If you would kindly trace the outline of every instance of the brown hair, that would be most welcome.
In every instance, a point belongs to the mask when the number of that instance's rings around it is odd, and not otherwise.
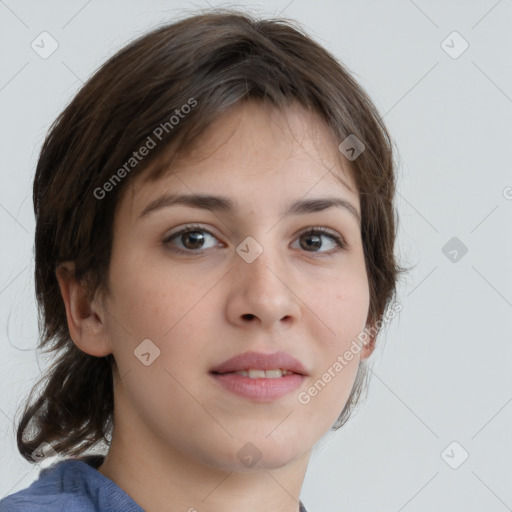
[[[219,113],[234,103],[247,100],[269,101],[277,108],[286,108],[293,100],[321,115],[339,142],[354,134],[367,148],[351,163],[360,196],[362,219],[361,232],[370,291],[369,326],[381,316],[395,295],[398,274],[403,271],[395,262],[394,249],[396,223],[394,205],[395,182],[392,143],[372,102],[341,64],[291,21],[282,19],[261,19],[230,9],[201,12],[158,28],[128,44],[99,68],[54,122],[41,149],[34,180],[33,198],[36,220],[35,243],[35,286],[40,318],[40,349],[59,354],[29,395],[17,428],[17,445],[22,456],[33,463],[32,452],[46,441],[60,454],[79,455],[102,441],[108,444],[113,424],[113,355],[94,357],[79,350],[70,338],[64,305],[54,271],[61,262],[74,261],[77,279],[87,283],[91,296],[107,288],[107,280],[113,235],[112,223],[116,205],[129,180],[147,169],[151,179],[158,178],[178,155],[184,155]],[[343,425],[360,397],[368,371],[362,360],[351,394],[333,429]],[[156,144],[143,160],[134,159],[134,152],[148,143],[150,137]],[[37,400],[29,406],[37,385],[45,385]]]

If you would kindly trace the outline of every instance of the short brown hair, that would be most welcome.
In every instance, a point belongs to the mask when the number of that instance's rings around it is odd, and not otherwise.
[[[31,452],[47,441],[57,452],[77,456],[102,441],[108,442],[113,420],[113,355],[94,357],[79,350],[70,338],[64,304],[56,277],[56,266],[65,261],[75,261],[76,278],[87,283],[92,298],[97,291],[106,289],[113,235],[113,216],[121,194],[129,180],[147,169],[152,180],[160,175],[179,154],[183,156],[219,113],[231,105],[246,100],[269,101],[277,108],[284,108],[294,101],[321,115],[339,142],[354,134],[367,148],[351,164],[360,197],[362,219],[361,232],[370,291],[369,326],[381,316],[395,295],[398,274],[403,270],[395,262],[394,249],[396,223],[394,205],[395,181],[392,142],[372,102],[347,71],[330,53],[315,42],[293,21],[282,19],[258,19],[246,13],[231,9],[200,12],[154,30],[130,43],[101,66],[54,122],[41,149],[34,180],[33,197],[36,220],[35,243],[35,285],[40,317],[40,348],[59,355],[30,393],[17,429],[18,448],[23,457],[32,462]],[[359,397],[367,371],[362,361],[350,396],[334,428],[339,428],[348,418]],[[127,168],[134,151],[143,146],[159,125],[161,139],[146,157]],[[176,124],[170,118],[184,105],[191,106]],[[45,384],[35,403],[29,405],[37,385]]]

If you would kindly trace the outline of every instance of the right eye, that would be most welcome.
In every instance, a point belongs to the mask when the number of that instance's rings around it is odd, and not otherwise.
[[[163,242],[166,245],[170,246],[170,250],[171,250],[177,253],[188,254],[200,253],[205,249],[204,245],[206,240],[209,238],[216,240],[216,237],[209,231],[198,225],[189,225],[168,236]],[[175,247],[176,241],[179,241],[178,247]],[[213,247],[214,245],[210,247],[206,247],[206,249]]]

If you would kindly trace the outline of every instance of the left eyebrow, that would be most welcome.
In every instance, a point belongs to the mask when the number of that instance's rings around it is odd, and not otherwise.
[[[237,209],[236,203],[227,197],[201,194],[185,194],[179,195],[165,194],[152,201],[144,208],[139,217],[141,218],[160,209],[176,205],[182,205],[195,208],[226,213],[231,213]],[[357,209],[348,201],[344,199],[335,197],[321,197],[323,198],[302,199],[292,203],[284,213],[284,216],[307,214],[321,211],[336,207],[345,209],[351,213],[356,219],[359,225],[361,224],[361,218]]]

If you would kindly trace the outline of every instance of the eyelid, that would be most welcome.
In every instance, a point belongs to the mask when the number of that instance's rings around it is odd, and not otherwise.
[[[338,247],[338,249],[326,251],[303,251],[322,256],[328,256],[341,250],[347,250],[349,246],[345,239],[345,237],[336,231],[324,226],[313,225],[303,228],[294,235],[294,240],[303,235],[319,233],[332,239]],[[211,230],[200,224],[187,224],[176,231],[166,236],[163,241],[164,246],[170,243],[173,239],[178,237],[182,234],[195,231],[200,231],[208,234],[218,240],[218,238]],[[173,252],[191,255],[201,255],[213,248],[195,250],[186,250],[174,247],[172,250]],[[225,243],[219,243],[225,247]]]
[[[323,235],[327,236],[333,240],[336,244],[338,246],[338,250],[347,250],[349,246],[345,239],[345,237],[340,233],[324,226],[315,225],[304,228],[297,233],[295,237],[296,238],[302,235],[312,233],[319,233]],[[333,250],[329,251],[318,252],[314,251],[304,251],[306,252],[310,252],[314,254],[324,255],[328,255],[333,254]]]
[[[196,231],[201,231],[207,233],[214,238],[218,240],[218,238],[211,230],[207,228],[202,225],[196,224],[187,224],[182,227],[176,231],[171,233],[164,238],[163,243],[165,244],[170,242],[174,238],[184,233]],[[198,251],[187,251],[190,252],[200,252]]]

